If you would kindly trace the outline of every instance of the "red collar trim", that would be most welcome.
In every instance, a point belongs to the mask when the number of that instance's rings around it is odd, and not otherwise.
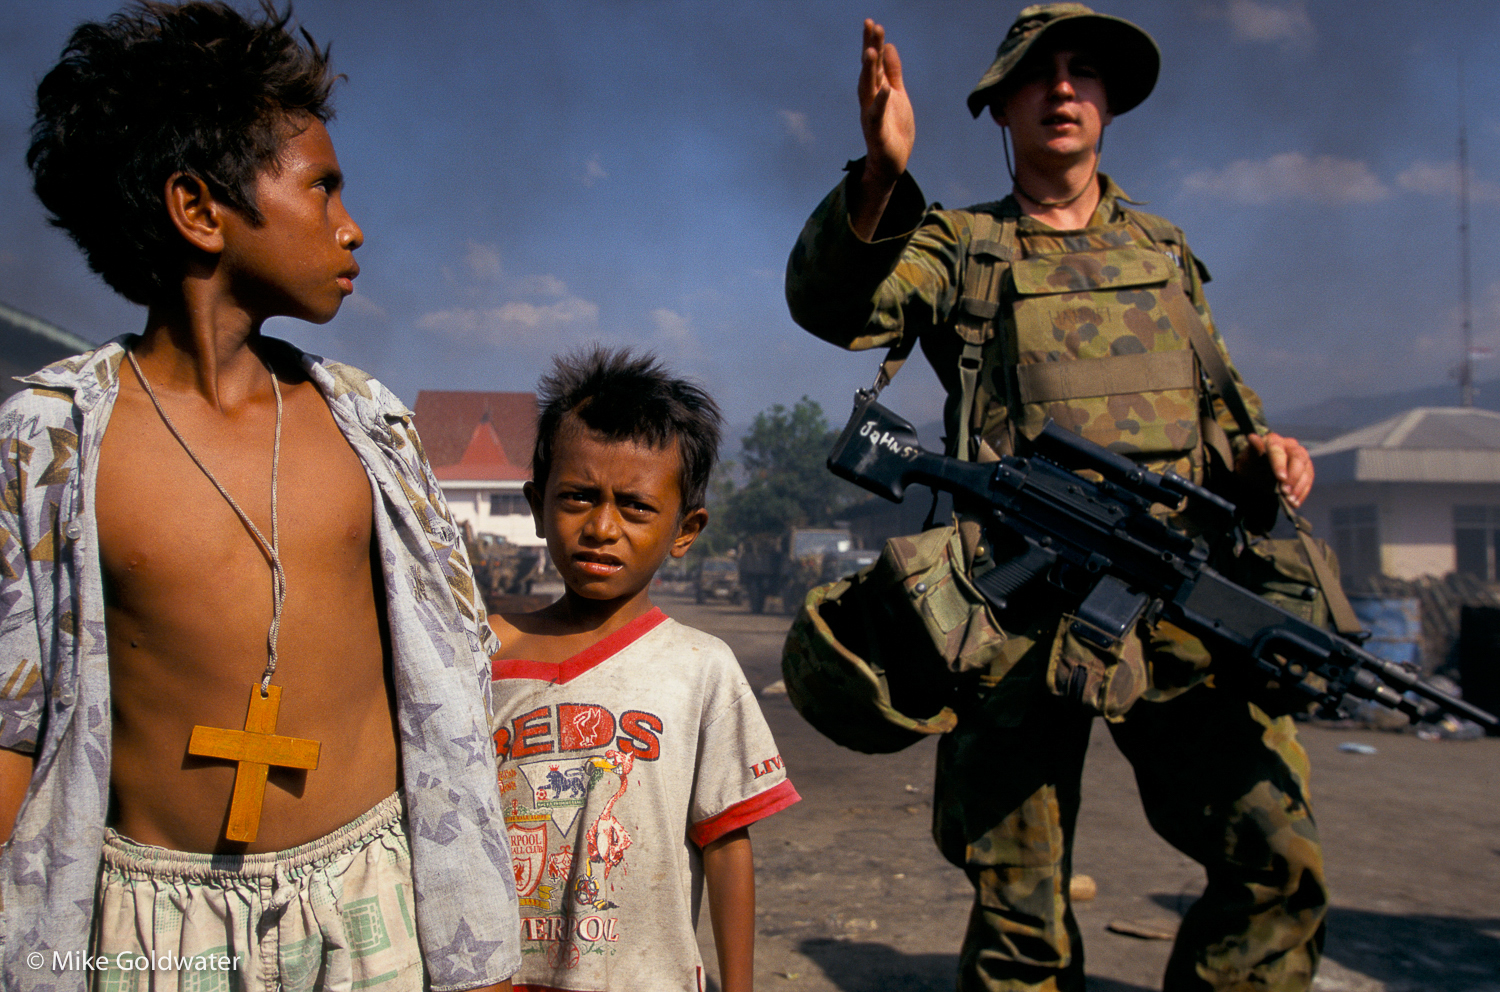
[[[533,679],[562,685],[569,682],[602,663],[668,619],[659,608],[653,607],[650,611],[636,618],[594,644],[560,663],[555,664],[526,659],[493,659],[491,665],[493,679]]]

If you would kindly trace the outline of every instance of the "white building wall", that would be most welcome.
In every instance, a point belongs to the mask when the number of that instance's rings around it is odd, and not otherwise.
[[[1378,505],[1381,522],[1382,569],[1385,574],[1401,579],[1413,579],[1426,575],[1441,576],[1453,571],[1455,566],[1453,519],[1454,490],[1458,487],[1406,483],[1381,485]]]
[[[1377,509],[1382,573],[1401,579],[1412,579],[1427,575],[1442,576],[1455,569],[1453,508],[1457,505],[1500,506],[1500,485],[1429,483],[1346,483],[1335,485],[1316,484],[1304,514],[1314,525],[1314,535],[1332,542],[1331,512],[1332,508],[1374,505]]]
[[[494,515],[490,512],[492,495],[501,494],[520,496],[523,483],[518,480],[492,483],[452,482],[440,483],[456,522],[470,524],[476,535],[495,535],[510,543],[522,546],[539,546],[545,544],[544,540],[536,536],[533,520],[529,513]]]

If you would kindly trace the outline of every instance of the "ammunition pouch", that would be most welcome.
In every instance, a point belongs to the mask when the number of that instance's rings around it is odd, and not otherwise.
[[[1132,633],[1105,647],[1082,635],[1085,622],[1071,615],[1063,615],[1052,643],[1046,678],[1048,688],[1052,693],[1112,722],[1119,722],[1150,685],[1141,639]]]

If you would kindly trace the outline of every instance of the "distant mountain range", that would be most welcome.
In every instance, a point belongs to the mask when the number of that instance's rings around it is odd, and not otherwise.
[[[1457,407],[1460,403],[1460,392],[1456,383],[1443,384],[1369,396],[1334,398],[1295,408],[1270,411],[1271,424],[1276,431],[1306,442],[1324,440],[1389,418],[1416,407]],[[1500,378],[1475,384],[1475,408],[1500,412]]]

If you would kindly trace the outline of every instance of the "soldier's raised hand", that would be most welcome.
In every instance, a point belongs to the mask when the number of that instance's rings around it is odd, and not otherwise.
[[[862,129],[867,147],[866,167],[850,197],[851,224],[858,235],[868,241],[872,238],[898,179],[905,171],[914,143],[915,127],[912,106],[904,88],[899,54],[894,46],[886,43],[884,27],[866,18],[863,29],[863,46],[858,91]]]
[[[867,168],[875,173],[873,177],[892,186],[905,171],[914,142],[915,128],[912,106],[904,88],[900,58],[895,46],[886,43],[884,27],[867,18],[864,22],[862,61],[858,89],[861,112],[861,123],[868,153]]]

